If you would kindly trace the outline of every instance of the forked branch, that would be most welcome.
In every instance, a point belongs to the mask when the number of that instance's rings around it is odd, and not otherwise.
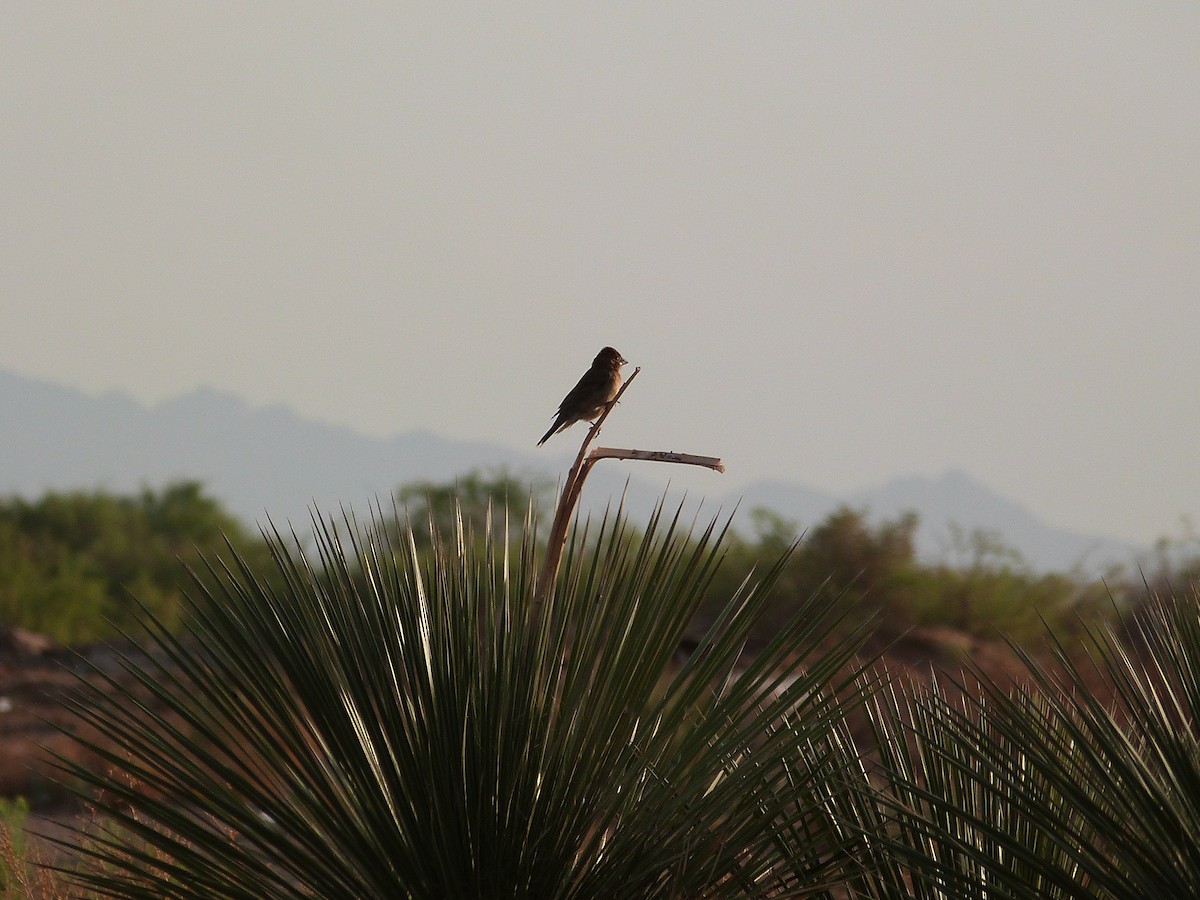
[[[679,464],[698,465],[724,472],[724,466],[719,458],[664,451],[631,450],[616,448],[598,448],[588,455],[588,448],[598,434],[603,422],[641,370],[638,366],[624,383],[612,401],[608,404],[587,433],[561,492],[556,508],[543,563],[535,589],[535,602],[541,603],[556,579],[565,544],[570,521],[581,493],[584,480],[594,464],[601,459],[608,458],[657,461]]]

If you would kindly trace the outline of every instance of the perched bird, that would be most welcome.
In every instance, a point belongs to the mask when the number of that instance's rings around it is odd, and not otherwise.
[[[594,421],[614,398],[619,391],[622,381],[620,369],[627,361],[613,347],[605,347],[598,353],[589,369],[563,400],[559,406],[554,423],[538,443],[538,447],[554,434],[580,421]]]

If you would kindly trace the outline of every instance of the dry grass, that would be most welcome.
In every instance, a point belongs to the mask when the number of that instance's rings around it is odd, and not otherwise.
[[[6,803],[0,821],[0,896],[5,900],[56,900],[70,896],[67,884],[61,876],[46,865],[48,859],[41,847],[36,847],[27,830],[27,809],[22,803]]]

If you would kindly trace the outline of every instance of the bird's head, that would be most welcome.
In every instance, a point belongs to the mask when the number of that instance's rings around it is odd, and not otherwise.
[[[618,351],[611,347],[604,347],[595,358],[593,365],[602,365],[614,368],[618,368],[628,363]]]

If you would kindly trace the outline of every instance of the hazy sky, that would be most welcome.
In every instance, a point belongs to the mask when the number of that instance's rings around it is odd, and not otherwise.
[[[688,483],[721,492],[769,476],[841,491],[958,466],[1057,524],[1144,541],[1179,531],[1181,514],[1200,520],[1200,3],[509,3],[503,4],[89,3],[5,2],[0,53],[0,367],[98,392],[119,389],[151,403],[206,384],[376,435],[418,429],[532,449],[559,401],[603,344],[612,344],[644,370],[605,430],[604,443],[721,455],[730,473]]]

